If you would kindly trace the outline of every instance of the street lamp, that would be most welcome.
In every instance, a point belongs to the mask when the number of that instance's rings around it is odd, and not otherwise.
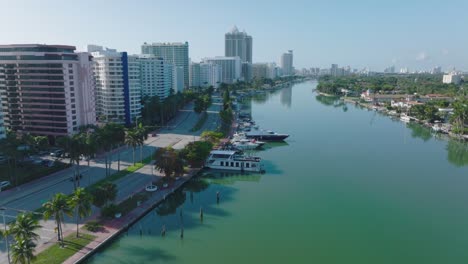
[[[2,208],[4,207],[0,208],[0,211],[2,211],[3,220],[4,230],[4,238],[6,246],[7,251],[8,261],[9,264],[11,263],[10,256],[9,243],[8,241],[7,230],[5,218],[5,214],[6,208]]]

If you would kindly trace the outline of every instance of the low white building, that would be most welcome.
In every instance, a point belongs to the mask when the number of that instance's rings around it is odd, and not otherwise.
[[[204,57],[203,62],[208,63],[210,63],[218,65],[221,67],[221,82],[224,83],[231,84],[237,82],[241,80],[242,66],[240,57],[225,57],[217,56],[219,57],[205,58]]]
[[[454,72],[451,73],[443,75],[443,83],[446,84],[450,84],[452,83],[458,85],[461,83],[461,75],[458,74]]]

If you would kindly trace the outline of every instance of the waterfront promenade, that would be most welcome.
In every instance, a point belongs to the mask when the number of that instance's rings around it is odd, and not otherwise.
[[[131,225],[137,221],[169,196],[175,191],[197,174],[200,169],[196,168],[193,168],[178,180],[166,188],[157,191],[147,200],[143,202],[133,210],[127,214],[119,218],[108,220],[103,222],[103,229],[98,232],[92,234],[96,236],[96,238],[86,246],[69,258],[63,263],[79,263],[85,259],[91,254],[106,244],[106,242],[111,240],[127,229]],[[134,194],[146,191],[142,189]],[[152,165],[147,165],[148,167]]]

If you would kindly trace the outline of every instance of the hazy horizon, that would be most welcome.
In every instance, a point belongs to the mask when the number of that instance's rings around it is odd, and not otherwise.
[[[448,2],[415,0],[410,2],[398,0],[392,2],[360,1],[290,1],[286,2],[252,1],[221,2],[209,0],[198,3],[194,1],[103,1],[95,2],[87,0],[77,2],[52,0],[42,1],[5,1],[2,7],[6,24],[0,31],[0,44],[39,43],[73,45],[84,52],[87,44],[95,44],[133,53],[140,53],[141,44],[145,42],[189,42],[191,61],[199,61],[202,57],[224,56],[224,34],[236,26],[253,37],[253,62],[279,62],[280,55],[290,49],[294,50],[294,66],[299,69],[313,67],[329,68],[332,63],[360,69],[366,67],[381,72],[384,68],[394,65],[397,69],[407,67],[411,70],[421,70],[441,66],[445,71],[454,67],[460,70],[468,70],[468,55],[466,49],[468,38],[464,32],[464,25],[468,25],[468,17],[463,13],[468,7],[467,1],[452,1]]]

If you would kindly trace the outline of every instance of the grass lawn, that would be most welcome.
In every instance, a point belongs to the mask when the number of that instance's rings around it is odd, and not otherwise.
[[[206,121],[208,116],[209,115],[205,112],[203,112],[200,117],[199,119],[195,125],[190,131],[193,132],[195,132],[201,129]]]
[[[59,242],[50,247],[45,250],[37,255],[35,260],[32,261],[32,263],[39,263],[48,264],[63,263],[67,259],[73,255],[92,241],[94,240],[95,236],[87,234],[80,234],[80,238],[76,238],[76,234],[74,233],[64,238],[64,242],[65,246],[64,248],[60,248]]]

